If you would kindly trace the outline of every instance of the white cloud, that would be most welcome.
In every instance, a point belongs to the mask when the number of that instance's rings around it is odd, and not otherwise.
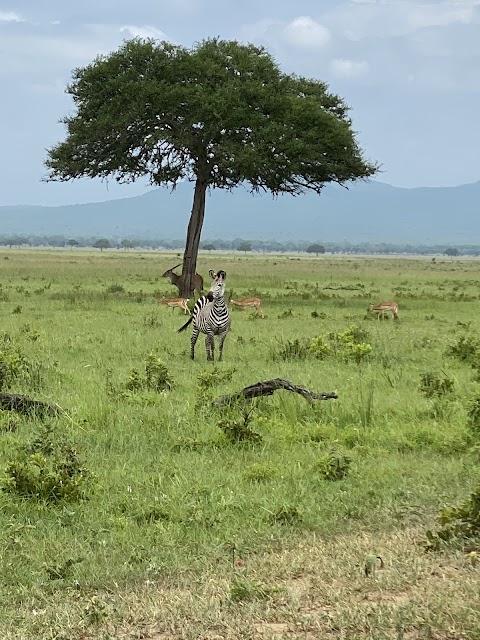
[[[157,28],[152,26],[146,25],[141,26],[133,25],[125,25],[120,28],[120,33],[125,33],[132,37],[137,37],[146,39],[150,38],[164,40],[168,39],[165,33]]]
[[[308,16],[302,16],[296,18],[285,27],[284,32],[288,41],[295,46],[309,48],[316,48],[325,46],[331,39],[331,35],[329,29]]]
[[[454,24],[469,24],[474,22],[476,12],[480,7],[480,0],[440,0],[436,2],[425,0],[419,2],[415,0],[350,0],[349,2],[339,3],[324,15],[323,20],[324,24],[335,32],[339,32],[351,40],[357,40],[372,36],[385,37],[411,34],[425,27],[435,27],[448,26]]]
[[[369,64],[365,61],[358,61],[347,59],[337,58],[331,61],[330,66],[332,73],[338,77],[348,78],[357,77],[364,75],[369,71]]]
[[[472,22],[474,14],[475,3],[467,2],[452,2],[451,0],[432,4],[422,4],[410,6],[408,13],[408,23],[412,30],[416,30],[423,27],[438,26],[446,26],[455,23],[459,23],[468,24]]]
[[[23,22],[25,21],[23,17],[22,18],[19,14],[12,12],[6,12],[0,11],[0,22]]]

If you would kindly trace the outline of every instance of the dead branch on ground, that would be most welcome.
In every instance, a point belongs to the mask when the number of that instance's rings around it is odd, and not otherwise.
[[[230,404],[235,401],[241,399],[250,400],[257,397],[264,396],[271,396],[276,390],[281,389],[298,393],[308,401],[335,399],[339,396],[334,392],[325,392],[317,393],[298,386],[287,380],[276,378],[254,384],[244,388],[236,393],[224,395],[216,399],[213,403],[214,407],[219,407]]]
[[[33,399],[19,394],[11,393],[0,393],[0,409],[5,410],[16,411],[23,414],[37,413],[38,414],[58,415],[62,410],[58,405]]]

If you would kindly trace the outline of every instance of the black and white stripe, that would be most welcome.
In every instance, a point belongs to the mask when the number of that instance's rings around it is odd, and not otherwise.
[[[196,302],[191,317],[177,332],[183,332],[192,321],[194,326],[191,339],[191,349],[190,356],[193,361],[194,357],[194,351],[196,342],[200,333],[204,333],[206,337],[205,340],[207,360],[214,361],[214,336],[218,334],[219,340],[219,354],[218,361],[222,360],[223,345],[230,326],[231,320],[224,297],[226,275],[225,271],[220,270],[215,274],[211,269],[209,273],[213,280],[209,291],[207,295],[200,297]]]

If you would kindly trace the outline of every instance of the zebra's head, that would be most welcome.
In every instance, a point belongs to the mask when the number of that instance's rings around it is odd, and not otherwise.
[[[210,292],[212,293],[214,298],[218,298],[224,296],[225,290],[226,271],[220,269],[216,274],[213,270],[209,270],[209,274],[213,280],[210,288]]]
[[[226,279],[226,273],[224,270],[220,270],[216,273],[211,269],[210,268],[209,273],[209,274],[212,279],[213,280],[217,281],[221,278],[224,282]]]

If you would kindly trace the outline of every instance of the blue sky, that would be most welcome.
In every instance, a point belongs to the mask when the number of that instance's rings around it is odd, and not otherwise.
[[[165,39],[187,46],[212,35],[265,45],[284,70],[324,80],[351,105],[354,127],[368,158],[380,162],[384,172],[377,177],[384,182],[406,187],[460,184],[480,180],[480,128],[476,122],[480,111],[480,0],[296,0],[233,1],[229,0],[83,0],[79,3],[56,0],[16,0],[9,3],[0,0],[0,167],[1,177],[0,204],[57,204],[94,201],[136,195],[150,188],[146,182],[120,186],[113,182],[82,180],[65,184],[43,183],[45,150],[63,137],[63,127],[57,121],[72,110],[72,103],[63,92],[73,68],[89,63],[98,54],[114,50],[126,38],[137,36]]]

